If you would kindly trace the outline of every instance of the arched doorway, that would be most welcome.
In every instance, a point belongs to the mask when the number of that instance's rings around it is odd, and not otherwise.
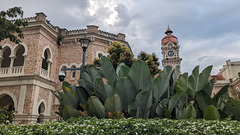
[[[43,123],[44,121],[44,120],[45,106],[43,102],[39,105],[38,109],[38,113],[39,117],[37,119],[37,123]]]
[[[12,98],[8,95],[6,94],[2,94],[4,95],[0,95],[0,107],[2,108],[6,106],[8,106],[8,111],[7,109],[8,114],[7,112],[4,117],[5,117],[4,119],[0,119],[1,122],[0,123],[3,122],[5,123],[8,119],[8,122],[12,123],[15,109],[14,106],[14,102]],[[2,112],[0,110],[0,113],[5,113],[4,111]],[[11,112],[13,113],[8,113]],[[1,121],[2,120],[4,121]]]
[[[13,99],[8,95],[4,94],[0,96],[0,106],[1,108],[8,105],[9,107],[9,111],[15,110],[14,106],[14,102]]]

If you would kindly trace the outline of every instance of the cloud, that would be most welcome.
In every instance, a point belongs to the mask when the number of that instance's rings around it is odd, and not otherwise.
[[[191,72],[196,65],[200,65],[201,70],[207,66],[212,64],[214,65],[212,74],[216,74],[225,62],[226,60],[230,59],[231,61],[238,60],[240,56],[239,52],[240,48],[240,27],[237,26],[240,24],[240,19],[239,15],[240,11],[240,1],[232,0],[203,0],[199,1],[187,0],[151,0],[147,1],[139,0],[124,1],[112,0],[73,0],[65,1],[53,0],[49,1],[45,0],[40,1],[34,0],[23,0],[19,1],[7,0],[9,1],[0,0],[1,3],[0,8],[4,10],[14,6],[21,6],[25,12],[26,17],[35,16],[35,12],[43,12],[48,16],[47,19],[51,21],[52,24],[62,28],[73,29],[79,29],[86,28],[86,25],[93,24],[99,26],[99,29],[113,33],[124,33],[136,57],[141,50],[150,53],[155,52],[160,59],[160,63],[162,59],[161,50],[161,39],[165,36],[164,32],[166,31],[168,23],[173,31],[173,35],[177,36],[180,44],[180,57],[183,58],[181,66],[181,70],[184,72]]]

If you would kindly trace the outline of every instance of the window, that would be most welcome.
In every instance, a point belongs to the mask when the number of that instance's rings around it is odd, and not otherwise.
[[[74,79],[75,79],[76,75],[76,70],[72,70],[71,74],[71,78]],[[76,66],[74,65],[70,68],[76,68]]]
[[[50,68],[51,70],[52,59],[51,54],[52,54],[50,49],[49,46],[44,46],[46,47],[42,50],[44,50],[42,54],[42,61],[41,70],[40,72],[41,76],[48,78],[49,78],[49,77],[51,73]]]
[[[10,67],[11,58],[9,57],[11,53],[11,49],[9,47],[4,51],[3,55],[3,59],[1,64],[1,68],[8,67]]]
[[[42,68],[46,70],[48,70],[48,65],[47,61],[48,59],[48,55],[47,50],[45,50],[44,55],[44,59],[42,59]]]
[[[64,66],[60,69],[64,69],[68,67]],[[62,71],[65,73],[66,76],[66,70]]]
[[[17,50],[16,55],[16,59],[15,57],[13,65],[14,67],[17,66],[23,66],[24,64],[24,58],[23,53],[24,55],[25,50],[23,46],[22,46]]]
[[[98,58],[100,58],[104,55],[102,53],[98,53]]]

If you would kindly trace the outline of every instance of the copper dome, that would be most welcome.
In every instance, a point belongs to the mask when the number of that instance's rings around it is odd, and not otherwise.
[[[166,35],[162,40],[162,45],[165,45],[169,42],[173,42],[171,43],[177,44],[178,42],[177,36],[176,38],[174,35],[170,35],[173,33],[170,29],[168,25],[168,28],[165,33]]]

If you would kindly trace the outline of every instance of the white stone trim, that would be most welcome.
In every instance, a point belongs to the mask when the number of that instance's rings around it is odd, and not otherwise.
[[[78,63],[73,63],[69,64],[70,69],[74,64],[76,67],[76,68],[80,68],[82,64],[83,63],[76,64]]]
[[[35,79],[32,79],[28,80],[30,79],[15,80],[8,80],[7,77],[5,81],[0,81],[0,86],[9,86],[24,85],[34,85],[47,89],[51,90],[55,90],[55,86],[48,84],[45,83],[39,80]]]
[[[40,100],[37,105],[37,112],[38,114],[38,110],[42,102],[44,104],[44,108],[45,108],[44,112],[42,113],[45,117],[46,116],[48,108],[47,107],[46,101],[44,99],[40,99]]]
[[[32,110],[32,114],[34,115],[38,115],[38,105],[37,107],[38,100],[39,90],[39,86],[35,86],[34,94],[34,98]]]
[[[24,105],[25,101],[26,89],[26,85],[22,85],[21,84],[19,97],[18,104],[19,102],[17,110],[18,114],[22,114],[23,112]]]
[[[25,50],[23,55],[21,56],[27,56],[28,47],[27,46],[25,43],[21,43],[16,45],[13,47],[13,54],[12,55],[16,56],[16,53],[18,49],[22,46],[23,46]]]
[[[97,51],[95,54],[95,57],[98,58],[99,58],[98,55],[100,52],[103,56],[107,57],[109,54],[110,53],[105,53],[101,51]]]
[[[66,68],[70,68],[68,64],[65,63],[61,65],[59,69],[60,72],[62,70],[60,69],[64,66],[66,66]]]
[[[50,54],[49,55],[48,61],[52,63],[52,53],[51,49],[49,45],[45,46],[43,49],[42,56],[43,60],[45,57],[44,56],[44,52],[48,49]]]
[[[47,116],[51,116],[52,103],[52,99],[53,95],[51,91],[49,91],[48,99],[48,103],[47,112],[46,111]]]
[[[0,59],[4,58],[3,57],[3,52],[9,47],[11,51],[9,58],[10,57],[14,56],[13,53],[13,46],[11,44],[7,43],[2,46],[2,50],[0,50]]]
[[[14,103],[14,105],[15,111],[17,109],[18,105],[17,104],[17,100],[14,94],[13,95],[10,91],[4,90],[2,91],[0,91],[0,95],[6,94],[7,95],[11,97]]]

